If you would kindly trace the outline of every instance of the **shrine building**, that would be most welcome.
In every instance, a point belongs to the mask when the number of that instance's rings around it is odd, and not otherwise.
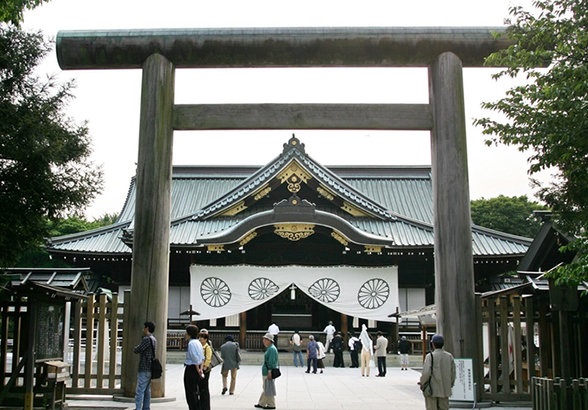
[[[370,328],[387,329],[399,311],[417,309],[434,303],[435,287],[432,183],[430,166],[323,166],[306,153],[304,144],[293,136],[284,146],[283,151],[265,166],[178,166],[173,168],[170,242],[168,328],[185,324],[190,310],[200,326],[213,330],[265,331],[271,322],[276,322],[282,330],[321,331],[331,319],[339,330],[357,330],[365,322]],[[89,267],[99,278],[99,285],[121,294],[130,288],[136,189],[134,177],[116,224],[85,232],[53,238],[47,250],[54,256],[76,267]],[[471,225],[476,291],[486,291],[491,277],[515,269],[531,244],[531,239]],[[399,327],[414,328],[415,323],[405,320]]]

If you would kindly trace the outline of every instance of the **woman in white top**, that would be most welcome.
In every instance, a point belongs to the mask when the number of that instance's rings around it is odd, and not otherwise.
[[[323,373],[323,370],[325,367],[323,360],[326,356],[326,349],[323,343],[322,342],[317,340],[318,349],[317,354],[317,368],[320,369],[320,373]]]

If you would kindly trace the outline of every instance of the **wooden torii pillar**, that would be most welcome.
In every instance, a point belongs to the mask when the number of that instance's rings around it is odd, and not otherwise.
[[[476,328],[474,304],[472,245],[470,218],[462,67],[481,67],[486,56],[509,45],[508,41],[494,37],[494,33],[504,33],[504,28],[277,28],[83,31],[66,31],[58,33],[56,50],[61,69],[143,69],[143,78],[132,274],[130,323],[125,323],[133,340],[124,340],[123,361],[126,368],[135,369],[138,361],[131,349],[140,335],[144,319],[157,322],[156,336],[160,342],[156,353],[165,361],[167,302],[168,295],[171,156],[173,130],[250,129],[286,129],[430,130],[432,137],[433,186],[435,207],[435,263],[438,328],[445,336],[447,349],[456,356],[474,359],[475,382],[481,379],[481,353],[476,350],[482,329]],[[243,68],[266,67],[428,67],[430,76],[430,104],[265,104],[173,105],[174,68],[220,68],[224,67]],[[135,384],[135,372],[127,371],[122,381],[126,394],[132,395]],[[164,396],[164,377],[160,386],[154,386],[154,397]]]

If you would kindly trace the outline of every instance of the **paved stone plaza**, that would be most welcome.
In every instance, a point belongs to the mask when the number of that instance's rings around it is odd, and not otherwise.
[[[424,402],[417,384],[420,373],[418,368],[402,372],[397,365],[397,356],[392,356],[389,360],[388,376],[384,378],[376,377],[377,369],[372,368],[370,377],[362,377],[359,369],[326,367],[323,374],[306,374],[303,368],[291,366],[291,353],[280,353],[283,376],[276,381],[277,388],[276,409],[301,410],[311,409],[330,410],[360,410],[407,409],[424,410]],[[238,373],[235,395],[221,395],[222,383],[219,369],[213,369],[210,379],[211,401],[211,409],[251,410],[259,398],[262,381],[260,369],[262,357],[259,353],[260,365],[249,364],[242,366]],[[154,399],[152,409],[187,409],[183,388],[183,364],[167,364],[166,369],[166,399]],[[133,402],[105,399],[99,400],[83,400],[78,398],[68,400],[69,409],[81,408],[134,409]],[[459,408],[472,408],[474,403],[460,403]],[[519,410],[530,410],[530,407],[515,407]],[[511,407],[499,407],[504,410]]]

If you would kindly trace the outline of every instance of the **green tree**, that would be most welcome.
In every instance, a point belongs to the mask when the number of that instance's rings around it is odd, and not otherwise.
[[[72,234],[90,230],[113,224],[118,217],[116,214],[109,214],[107,213],[97,219],[90,221],[82,217],[74,216],[49,222],[49,232],[51,237]]]
[[[97,219],[90,221],[80,217],[74,216],[63,219],[57,219],[52,221],[46,220],[48,234],[52,237],[57,236],[72,234],[111,225],[116,222],[118,215],[106,213]],[[63,261],[51,259],[44,245],[33,247],[21,253],[14,265],[16,267],[68,267]]]
[[[49,234],[47,222],[78,213],[100,192],[102,184],[102,171],[88,160],[91,152],[87,126],[75,124],[62,112],[71,95],[72,83],[57,84],[52,77],[42,81],[34,75],[34,69],[51,49],[40,33],[24,33],[14,26],[0,23],[0,232],[0,266],[8,266],[16,261],[22,253],[41,245]],[[6,9],[4,2],[0,9],[4,16]]]
[[[2,2],[0,5],[0,21],[7,22],[17,25],[22,21],[23,15],[23,11],[26,9],[32,9],[38,6],[47,1],[48,0],[2,0]]]
[[[525,196],[519,196],[507,197],[501,195],[497,197],[488,199],[483,198],[471,201],[471,213],[473,223],[485,227],[512,234],[531,238],[534,237],[539,230],[541,225],[539,221],[533,217],[533,211],[547,209],[546,207],[536,202],[532,202]]]
[[[494,78],[517,77],[525,79],[524,83],[507,91],[505,97],[495,102],[484,103],[483,107],[504,115],[504,120],[485,118],[477,119],[476,123],[485,127],[484,132],[488,137],[487,144],[499,143],[516,146],[521,150],[531,152],[529,172],[531,176],[542,170],[552,170],[555,174],[553,183],[539,187],[538,196],[554,212],[561,227],[578,238],[577,244],[580,257],[571,273],[561,269],[558,274],[571,280],[588,279],[588,261],[586,257],[586,229],[588,225],[588,114],[588,35],[586,31],[588,24],[588,0],[535,0],[531,10],[515,7],[510,9],[511,23],[507,34],[512,41],[512,45],[506,49],[491,55],[487,60],[488,65],[505,67]]]

